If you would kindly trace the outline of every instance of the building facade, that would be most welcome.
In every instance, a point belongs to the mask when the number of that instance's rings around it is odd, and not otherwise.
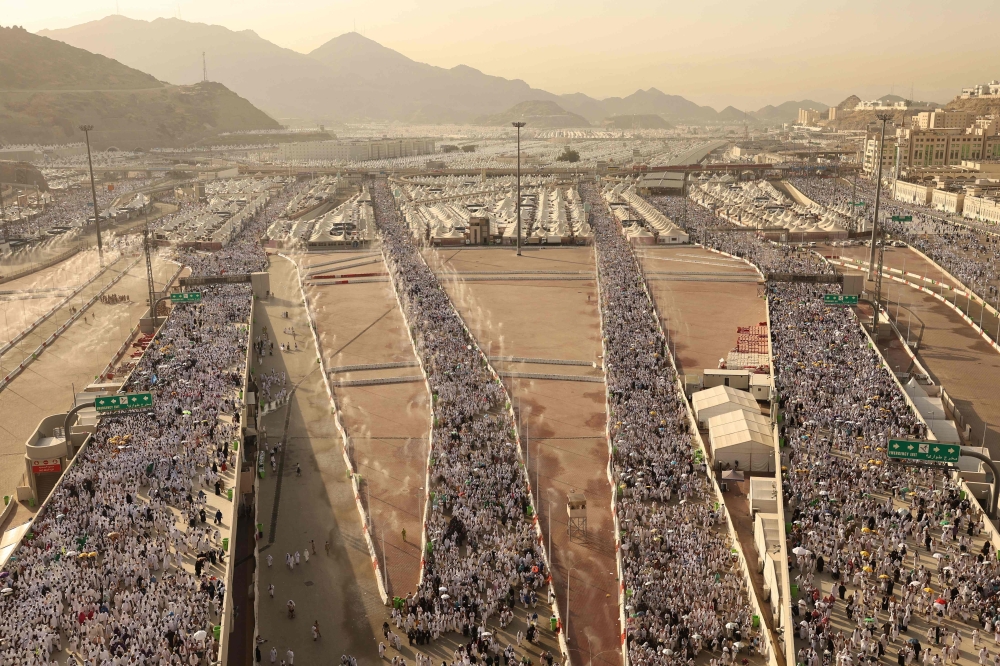
[[[895,199],[899,201],[921,205],[930,205],[934,189],[934,185],[924,185],[897,180],[893,186],[893,194]]]
[[[315,160],[339,162],[362,161],[378,159],[385,159],[433,154],[435,150],[435,140],[430,138],[407,138],[403,139],[382,139],[366,141],[326,141],[290,143],[280,144],[278,151],[280,159],[284,161]]]
[[[995,199],[978,196],[967,196],[964,201],[962,213],[963,217],[993,224],[1000,224],[1000,203]]]
[[[820,112],[814,109],[808,109],[800,108],[798,111],[798,125],[814,125],[820,120]]]

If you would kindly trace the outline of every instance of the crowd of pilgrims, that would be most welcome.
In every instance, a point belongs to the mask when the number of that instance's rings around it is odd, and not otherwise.
[[[891,199],[891,185],[889,191],[883,191],[880,201],[880,225],[895,239],[903,240],[932,259],[981,297],[994,304],[1000,296],[1000,275],[998,265],[1000,258],[1000,238],[995,231],[990,233],[978,229],[975,222],[969,221],[969,226],[953,224],[931,214],[915,211],[913,206],[905,208]],[[851,201],[853,186],[831,178],[798,178],[790,182],[819,205],[831,206]],[[866,205],[860,208],[859,218],[872,222],[874,215],[874,183],[858,180],[857,196]],[[913,219],[908,222],[891,220],[893,216],[909,216]]]
[[[202,303],[175,308],[124,387],[124,392],[152,392],[154,408],[102,416],[90,444],[78,454],[32,525],[31,532],[0,573],[0,664],[177,665],[209,664],[215,657],[214,625],[218,625],[226,590],[221,578],[227,564],[220,531],[223,513],[209,505],[209,496],[225,496],[224,471],[238,461],[230,444],[239,438],[240,395],[247,351],[251,292],[248,284],[202,286]],[[288,200],[279,194],[220,256],[197,254],[180,257],[198,275],[265,269],[266,256],[256,239]]]
[[[32,237],[56,227],[79,227],[84,226],[86,215],[93,216],[92,193],[89,184],[85,187],[54,192],[52,199],[42,207],[38,206],[22,210],[8,198],[5,206],[6,220],[9,224],[9,234],[15,238]],[[144,179],[132,179],[118,182],[112,191],[101,185],[96,188],[98,205],[103,214],[116,197],[150,184],[152,181]],[[29,188],[27,194],[34,204],[36,197],[35,192]]]
[[[889,438],[921,440],[928,436],[850,309],[824,306],[822,295],[830,289],[822,285],[769,282],[767,289],[776,387],[785,416],[778,435],[789,445],[783,451],[783,496],[787,500],[788,548],[799,598],[792,599],[798,664],[850,666],[893,656],[901,666],[918,661],[925,666],[957,662],[962,655],[983,665],[1000,663],[1000,567],[995,549],[985,537],[983,512],[962,493],[958,482],[939,471],[888,464],[885,452]],[[745,257],[766,271],[816,274],[829,270],[815,253],[776,249],[773,244],[754,235],[707,231],[728,224],[710,211],[690,205],[688,230],[712,247]],[[659,208],[672,217],[682,203],[657,198]],[[979,639],[981,634],[994,637],[993,652]],[[793,259],[786,267],[772,262],[783,254]],[[909,624],[918,620],[928,628],[919,635]]]
[[[519,461],[509,400],[503,385],[491,373],[485,358],[462,323],[449,298],[425,262],[398,212],[385,179],[369,182],[378,232],[389,271],[432,392],[434,421],[429,466],[429,512],[426,519],[423,564],[418,589],[401,601],[400,619],[427,641],[448,632],[460,632],[471,639],[462,649],[470,654],[491,617],[498,623],[506,621],[517,601],[546,588],[549,574],[533,522],[532,499]]]
[[[731,663],[752,646],[761,650],[744,577],[733,558],[723,508],[718,506],[701,457],[696,455],[687,408],[677,389],[676,373],[666,353],[666,343],[631,247],[610,215],[595,185],[581,187],[582,199],[590,204],[601,291],[601,308],[614,475],[617,483],[615,508],[621,532],[621,559],[626,598],[628,652],[632,664],[685,664],[705,649],[711,652],[710,662]]]

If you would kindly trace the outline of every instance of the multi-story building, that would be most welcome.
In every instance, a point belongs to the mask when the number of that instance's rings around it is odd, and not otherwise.
[[[880,137],[880,132],[875,132],[868,135],[865,142],[865,149],[863,167],[865,173],[873,175],[876,174],[879,155]],[[896,138],[890,135],[887,131],[884,141],[884,149],[881,157],[883,174],[891,174],[895,166],[896,152]]]
[[[836,120],[838,116],[838,108],[835,106],[833,106],[828,109],[828,120]]]
[[[800,108],[798,111],[798,124],[809,126],[814,125],[820,120],[820,112],[814,109],[808,109]]]
[[[993,80],[988,83],[980,84],[967,88],[963,88],[961,97],[964,99],[975,98],[995,98],[1000,97],[1000,81]]]
[[[861,101],[855,106],[855,110],[905,110],[909,108],[908,102],[904,100],[902,101],[888,103],[880,100],[872,100],[870,101]]]
[[[975,114],[970,112],[956,111],[946,111],[937,110],[933,111],[926,111],[918,113],[913,116],[911,121],[913,127],[923,130],[934,129],[965,129],[971,126],[975,122],[976,118]]]

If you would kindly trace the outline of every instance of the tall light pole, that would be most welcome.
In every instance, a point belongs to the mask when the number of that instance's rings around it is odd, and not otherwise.
[[[0,181],[0,221],[4,226],[4,240],[5,242],[9,241],[9,223],[6,218],[4,207],[2,188],[2,181]]]
[[[879,222],[878,217],[880,204],[881,182],[883,158],[884,139],[886,122],[892,118],[891,114],[885,113],[880,113],[875,117],[882,122],[879,143],[879,149],[877,155],[876,184],[873,225],[869,267],[869,279],[874,280],[876,267],[875,263],[876,255],[876,243],[879,231]]]
[[[89,131],[93,130],[93,126],[85,123],[78,128],[85,133],[89,169],[94,211],[98,253],[100,266],[104,267],[102,243],[100,229],[99,211],[96,196],[96,189],[93,171],[90,145],[89,140]]]
[[[884,253],[884,247],[878,245],[879,227],[879,214],[885,128],[887,122],[892,116],[887,113],[880,113],[875,117],[882,122],[880,137],[880,142],[878,154],[875,200],[869,269],[869,278],[875,282],[875,297],[873,321],[873,334],[877,345],[878,338],[881,294],[882,270],[882,264]]]
[[[523,121],[516,121],[511,124],[517,129],[517,176],[516,195],[517,199],[516,203],[517,211],[517,255],[521,257],[521,207],[520,184],[520,129],[527,124]]]

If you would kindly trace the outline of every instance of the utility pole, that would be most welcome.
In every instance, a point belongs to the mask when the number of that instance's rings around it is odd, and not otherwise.
[[[854,232],[858,230],[857,219],[857,197],[856,199],[858,170],[857,167],[854,172],[852,195],[851,203],[854,222],[853,227]]]
[[[889,113],[881,113],[876,116],[881,122],[881,128],[879,144],[879,149],[877,154],[876,183],[874,213],[869,268],[869,279],[875,280],[876,243],[879,232],[879,221],[878,217],[880,204],[881,186],[884,140],[886,122],[892,117]]]
[[[4,206],[2,188],[2,181],[0,181],[0,223],[3,223],[4,227],[4,241],[7,242],[9,241],[9,221],[7,221],[5,213]]]
[[[85,133],[87,149],[88,162],[92,194],[96,233],[100,268],[104,266],[102,242],[101,238],[99,212],[96,196],[96,188],[94,178],[89,137],[89,131],[93,130],[93,125],[85,124],[78,128]]]
[[[151,263],[150,246],[150,232],[148,220],[148,208],[149,204],[147,204],[145,216],[145,226],[143,232],[143,246],[145,255],[147,275],[150,309],[150,315],[155,328],[156,314],[152,309],[156,306],[155,287]]]
[[[875,280],[875,296],[873,320],[873,335],[877,344],[878,338],[879,314],[881,295],[882,272],[884,253],[884,242],[879,242],[880,229],[878,216],[880,203],[884,140],[886,122],[891,118],[891,114],[881,113],[876,116],[882,122],[879,144],[874,212],[869,269],[869,278]]]
[[[511,124],[517,129],[517,184],[516,188],[517,238],[517,256],[521,256],[521,206],[520,185],[521,181],[520,176],[520,131],[527,123],[523,121],[516,121]]]
[[[206,53],[207,52],[203,51],[203,82],[207,82],[208,81],[207,74],[207,68]]]

